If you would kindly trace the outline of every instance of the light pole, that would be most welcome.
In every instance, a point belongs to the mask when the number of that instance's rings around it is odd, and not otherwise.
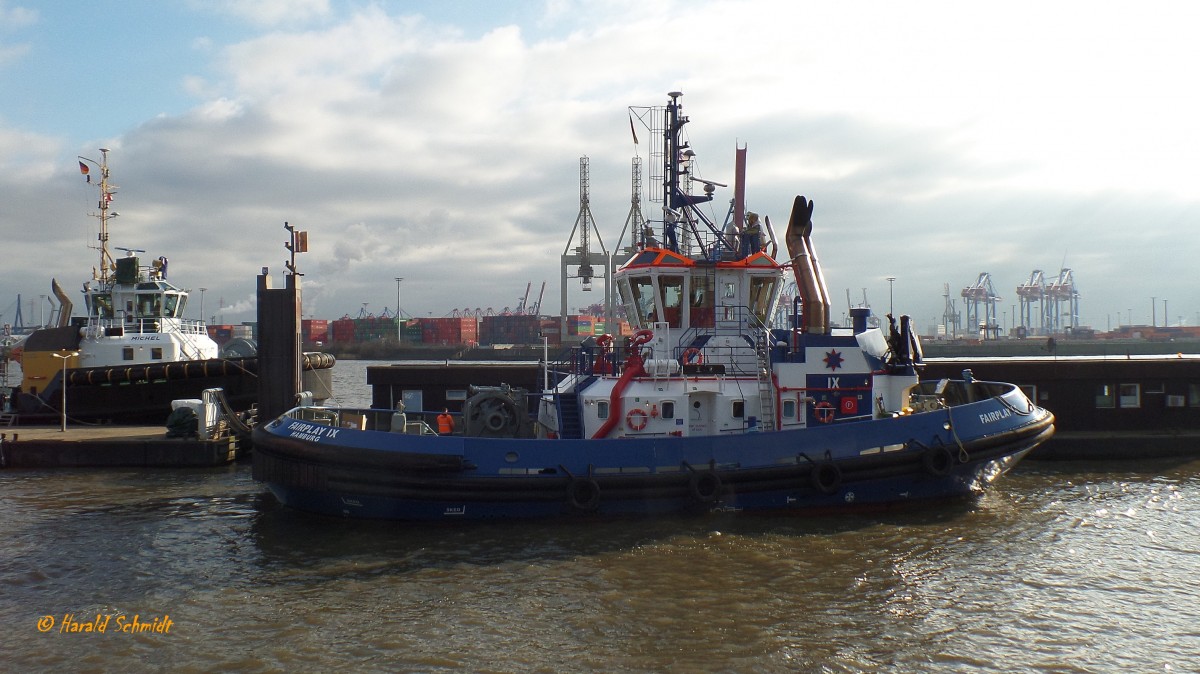
[[[401,341],[402,331],[400,316],[400,287],[403,277],[394,277],[397,285],[397,309],[396,313],[397,327],[397,339],[398,343]]]
[[[204,295],[207,288],[203,287],[199,288],[201,294],[200,303],[200,320],[203,324],[205,322],[204,311]]]
[[[1164,306],[1164,327],[1169,327],[1168,301],[1165,297],[1162,301]]]
[[[62,360],[63,364],[62,373],[62,377],[60,383],[62,393],[61,400],[61,425],[60,432],[66,432],[67,412],[66,408],[67,368],[68,360],[72,357],[80,355],[78,351],[73,351],[69,352],[65,351],[63,354],[52,352],[51,355]]]
[[[893,285],[896,278],[894,277],[888,277],[886,279],[889,283],[889,315],[894,315],[893,300]]]

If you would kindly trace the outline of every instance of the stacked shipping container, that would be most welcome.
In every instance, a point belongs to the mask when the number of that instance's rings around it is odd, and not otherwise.
[[[532,315],[501,315],[497,316],[486,316],[481,319],[479,333],[479,343],[484,345],[503,344],[535,344],[541,342],[541,321],[539,317]]]
[[[477,345],[479,341],[479,323],[477,318],[430,318],[421,320],[422,336],[422,343],[436,345]]]

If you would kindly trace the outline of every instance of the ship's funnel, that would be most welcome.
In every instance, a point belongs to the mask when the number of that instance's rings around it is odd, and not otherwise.
[[[55,279],[52,279],[52,292],[59,301],[60,305],[57,324],[58,328],[69,326],[72,313],[73,305],[69,298]]]
[[[825,334],[829,332],[829,298],[820,266],[811,242],[813,202],[802,196],[796,196],[785,237],[803,307],[802,332],[817,334]]]

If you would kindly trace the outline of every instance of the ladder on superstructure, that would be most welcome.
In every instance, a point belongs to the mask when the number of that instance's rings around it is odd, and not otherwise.
[[[772,369],[770,359],[770,333],[764,331],[756,341],[757,369],[758,386],[760,403],[760,418],[759,422],[763,431],[771,431],[776,430],[774,402],[774,387],[772,381]]]

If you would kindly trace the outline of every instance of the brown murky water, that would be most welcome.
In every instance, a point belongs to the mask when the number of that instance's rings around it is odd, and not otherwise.
[[[246,671],[580,672],[1195,671],[1200,648],[1200,463],[1061,465],[1026,462],[976,503],[891,514],[820,519],[736,516],[688,519],[435,526],[322,519],[282,509],[250,476],[249,466],[182,472],[140,470],[0,472],[0,619],[9,635],[0,661],[6,671]]]

